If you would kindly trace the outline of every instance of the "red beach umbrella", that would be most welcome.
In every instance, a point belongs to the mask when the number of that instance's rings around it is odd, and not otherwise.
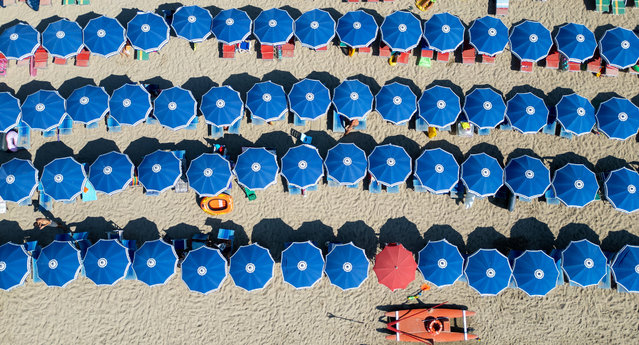
[[[393,291],[399,289],[405,289],[409,283],[413,281],[415,277],[415,273],[417,266],[412,253],[406,249],[401,244],[391,243],[386,246],[376,257],[375,261],[374,270],[378,278],[378,282],[386,286]]]

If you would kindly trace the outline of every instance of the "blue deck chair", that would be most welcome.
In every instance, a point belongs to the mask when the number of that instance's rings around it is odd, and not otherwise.
[[[317,191],[318,189],[318,184],[315,184],[305,189],[305,191]]]
[[[355,130],[365,130],[367,126],[366,123],[366,118],[360,120],[359,121],[358,125],[353,128]]]
[[[267,123],[264,120],[257,117],[255,117],[251,115],[251,123],[254,125],[263,125]]]
[[[38,273],[38,269],[36,263],[36,258],[32,257],[31,259],[32,277],[33,282],[38,283],[39,283],[43,282],[39,276]]]
[[[233,125],[229,127],[228,131],[229,133],[239,135],[240,133],[240,127],[242,119],[240,117],[240,119],[236,121]]]
[[[342,186],[337,181],[329,177],[328,179],[327,177],[327,185],[330,187],[337,187]]]
[[[418,116],[415,122],[415,127],[416,131],[427,132],[429,127],[427,122],[425,120]]]
[[[359,188],[359,183],[357,183],[355,184],[348,185],[345,187],[355,189]]]
[[[114,132],[120,132],[121,130],[121,126],[119,122],[112,117],[110,116],[108,117],[107,118],[107,131]]]
[[[499,127],[500,130],[508,131],[512,130],[512,126],[510,122],[506,120],[500,124]]]
[[[556,197],[554,190],[551,188],[549,188],[545,193],[544,195],[546,200],[546,203],[550,205],[558,205],[560,204],[560,200]]]
[[[128,254],[131,262],[133,262],[134,256],[137,249],[136,241],[134,240],[127,240],[123,239],[119,242],[128,249]],[[133,269],[132,265],[130,265],[127,271],[124,279],[127,280],[137,280],[137,277],[134,270]]]
[[[562,251],[557,249],[553,249],[550,253],[549,255],[555,260],[555,264],[557,269],[560,273],[557,278],[557,286],[563,285],[566,284],[566,277],[562,267],[561,254]]]
[[[428,192],[428,189],[420,182],[418,178],[414,177],[413,178],[413,186],[414,191],[419,192]]]
[[[150,115],[150,116],[147,117],[146,122],[146,123],[151,125],[158,124],[159,122],[155,117]]]
[[[192,235],[191,242],[191,246],[192,250],[194,250],[206,245],[206,244],[208,240],[208,235],[206,234],[200,233],[196,233]]]
[[[293,122],[294,126],[305,126],[306,122],[306,121],[301,119],[297,114],[294,114],[293,118]]]
[[[294,195],[301,195],[302,193],[301,189],[297,187],[290,185],[288,185],[288,188],[289,194]]]
[[[335,110],[332,110],[332,128],[333,132],[338,133],[344,133],[345,131],[344,125],[343,125],[341,117]]]
[[[563,126],[560,126],[560,137],[568,139],[572,139],[573,138],[573,134],[565,130]]]
[[[68,135],[72,134],[73,126],[73,119],[68,115],[66,115],[63,120],[60,126],[59,127],[59,131],[60,135]]]
[[[46,138],[54,137],[57,133],[58,128],[56,128],[46,131],[42,131],[42,136]]]
[[[507,207],[509,212],[513,212],[515,208],[517,197],[512,193],[508,193],[507,202]]]
[[[197,129],[197,125],[199,122],[199,120],[197,116],[196,116],[185,128],[185,129],[190,130],[195,130]]]
[[[234,230],[224,229],[220,228],[218,231],[218,235],[217,238],[221,240],[225,240],[230,241],[231,245],[231,253],[233,249],[234,237]]]
[[[477,128],[477,134],[481,136],[486,136],[491,134],[491,129],[489,128]]]
[[[18,147],[25,149],[30,149],[31,129],[24,121],[20,121],[20,122],[17,127],[18,135]]]
[[[545,134],[552,135],[556,135],[556,130],[557,122],[556,120],[549,123],[548,123],[543,127],[542,132]]]
[[[97,193],[94,187],[91,182],[87,180],[83,189],[81,196],[82,201],[85,202],[93,201],[97,200]]]
[[[209,136],[214,139],[216,139],[220,138],[224,136],[224,131],[222,127],[215,126],[211,125],[208,125]]]
[[[373,179],[371,179],[369,184],[369,188],[368,188],[370,193],[377,194],[381,193],[381,184],[377,181]]]
[[[95,121],[89,124],[85,125],[85,128],[90,129],[95,129],[99,127],[99,121]]]
[[[397,186],[390,186],[392,187],[387,186],[386,189],[387,193],[392,194],[398,194],[400,192],[400,188],[398,184]]]
[[[461,180],[450,190],[449,194],[452,199],[454,199],[458,200],[462,198],[465,192],[465,188],[462,181]]]
[[[51,197],[44,193],[43,187],[40,181],[37,188],[39,193],[39,200],[38,204],[40,208],[46,211],[50,211],[52,210],[53,200]]]
[[[120,243],[123,239],[123,230],[111,230],[113,231],[109,231],[105,234],[107,235],[107,239],[115,239],[120,241]]]

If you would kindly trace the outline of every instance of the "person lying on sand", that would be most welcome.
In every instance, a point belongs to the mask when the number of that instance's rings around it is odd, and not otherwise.
[[[36,218],[36,220],[33,226],[41,230],[48,226],[62,229],[67,230],[69,229],[64,225],[56,222],[47,218]]]
[[[344,135],[346,135],[350,133],[353,129],[359,125],[359,120],[357,119],[353,119],[355,120],[346,120],[347,122],[345,126],[345,131]]]

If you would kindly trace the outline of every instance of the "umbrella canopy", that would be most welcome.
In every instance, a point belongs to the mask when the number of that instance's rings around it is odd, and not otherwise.
[[[513,269],[513,277],[518,288],[524,291],[530,296],[544,296],[557,286],[557,281],[560,273],[555,263],[554,259],[541,250],[527,250],[514,260]]]
[[[32,129],[46,131],[56,128],[60,125],[65,115],[65,101],[57,91],[40,90],[28,96],[22,104],[21,108],[22,116],[22,120]]]
[[[361,10],[348,12],[338,19],[336,31],[340,41],[352,48],[359,48],[368,47],[377,37],[378,26],[373,16]]]
[[[468,283],[472,288],[482,295],[487,296],[492,296],[497,295],[506,288],[508,287],[512,273],[511,267],[508,258],[495,249],[480,249],[468,257],[466,263],[464,270]]]
[[[503,185],[504,177],[504,172],[500,164],[497,159],[484,153],[470,155],[461,166],[461,178],[468,191],[480,197],[485,197],[495,195],[499,189]]]
[[[48,286],[64,287],[79,275],[81,267],[81,258],[80,251],[74,246],[72,242],[66,241],[54,241],[42,249],[36,263],[39,278]]]
[[[333,39],[335,35],[336,26],[335,22],[328,12],[318,9],[314,9],[306,12],[296,19],[294,25],[294,34],[304,47],[307,47],[313,49],[318,49],[328,45]]]
[[[181,162],[172,151],[166,151],[158,150],[145,156],[138,167],[138,171],[139,181],[147,191],[154,191],[160,193],[174,186],[180,178],[182,174]]]
[[[236,286],[248,291],[260,290],[268,284],[274,275],[274,261],[268,249],[261,246],[258,244],[254,243],[240,247],[231,258],[229,272]]]
[[[639,194],[637,190],[639,186],[639,173],[624,167],[611,172],[605,181],[605,195],[607,200],[618,210],[629,213],[639,210]]]
[[[639,292],[639,246],[631,245],[625,245],[616,255],[611,266],[614,277],[617,284],[629,292]]]
[[[267,122],[278,120],[288,113],[288,107],[286,94],[283,87],[270,81],[257,83],[248,91],[246,101],[246,106],[251,113],[251,116],[259,118]]]
[[[202,246],[197,249],[190,251],[187,255],[182,264],[182,279],[190,290],[206,294],[218,290],[221,286],[227,276],[227,262],[221,253],[219,249],[214,249],[206,246]]]
[[[214,126],[222,127],[231,126],[242,118],[243,114],[244,105],[241,99],[240,94],[229,86],[223,86],[219,87],[213,87],[203,96],[200,106],[200,110],[204,116],[207,123]]]
[[[322,251],[309,241],[304,242],[295,242],[290,244],[282,253],[282,273],[284,281],[297,289],[306,288],[310,288],[321,279],[324,271],[324,259],[322,255]]]
[[[152,109],[151,101],[151,97],[149,93],[142,85],[136,84],[125,84],[113,92],[109,101],[109,106],[110,116],[114,118],[119,124],[129,125],[134,126],[146,120]]]
[[[557,50],[571,61],[581,63],[593,57],[595,51],[597,47],[597,42],[594,33],[582,24],[569,23],[559,28],[554,38],[557,46]]]
[[[238,179],[238,183],[250,190],[262,190],[276,183],[276,181],[279,171],[279,167],[277,163],[277,158],[274,152],[271,152],[265,148],[248,148],[237,157],[236,164],[233,171]]]
[[[483,55],[494,56],[502,52],[508,43],[508,29],[504,23],[500,19],[489,16],[484,16],[484,17],[476,19],[468,30],[470,44],[476,49],[478,53]]]
[[[290,148],[287,152],[281,159],[281,173],[287,181],[288,184],[302,189],[305,189],[317,184],[323,176],[323,161],[317,149],[313,146],[307,144],[303,144],[298,146]]]
[[[20,203],[31,198],[38,184],[38,172],[30,161],[16,158],[14,158],[0,166],[0,198],[5,201]]]
[[[382,41],[391,48],[392,51],[405,52],[410,51],[418,45],[422,36],[422,32],[421,21],[410,12],[402,11],[397,11],[386,17],[380,27],[382,37]]]
[[[85,46],[90,50],[92,54],[99,55],[107,58],[118,54],[124,48],[126,41],[126,36],[124,27],[114,18],[102,16],[89,20],[89,21],[83,30],[83,38]]]
[[[136,250],[132,266],[138,280],[143,282],[149,286],[164,284],[174,275],[177,268],[178,257],[173,246],[159,239],[158,240],[148,241],[144,243],[141,247]]]
[[[378,278],[378,282],[386,286],[392,291],[400,289],[405,289],[415,278],[415,272],[417,265],[411,252],[404,248],[403,244],[396,244],[392,243],[385,246],[381,252],[376,255],[374,267],[373,269]]]
[[[466,95],[463,109],[469,121],[479,128],[494,128],[500,124],[504,119],[506,108],[504,101],[501,95],[495,91],[489,88],[478,88]]]
[[[437,241],[429,241],[425,247],[418,253],[418,268],[425,280],[430,282],[439,287],[443,287],[452,285],[462,276],[464,260],[458,248],[444,239]]]
[[[237,44],[245,40],[251,33],[252,21],[246,12],[234,8],[220,11],[213,19],[212,24],[212,32],[219,41],[229,45]]]
[[[201,197],[212,197],[218,195],[226,190],[229,186],[232,180],[233,176],[230,163],[225,158],[218,154],[205,153],[191,161],[189,168],[186,173],[189,184]]]
[[[595,115],[595,109],[587,99],[574,93],[569,95],[563,95],[556,107],[556,111],[557,119],[565,130],[575,135],[581,135],[590,133],[596,122]]]
[[[529,92],[527,93],[518,93],[507,102],[506,113],[506,117],[513,127],[520,132],[526,134],[532,134],[537,133],[547,124],[549,111],[543,100],[537,96]]]
[[[598,245],[594,244],[587,240],[583,239],[578,241],[571,241],[567,248],[563,250],[561,254],[562,264],[562,268],[568,277],[570,282],[582,287],[587,287],[592,285],[596,285],[603,279],[606,274],[607,268],[607,261],[606,257]]]
[[[335,106],[337,112],[350,120],[363,119],[372,111],[373,103],[373,96],[369,86],[358,80],[345,80],[334,89],[333,103]]]
[[[569,163],[556,171],[552,181],[552,186],[557,197],[561,202],[570,207],[583,207],[595,200],[599,188],[595,174],[582,164],[577,164]]]
[[[75,122],[90,124],[94,123],[102,119],[109,111],[109,97],[104,88],[91,85],[87,85],[73,91],[66,101],[66,110],[67,112]]]
[[[293,36],[293,20],[287,11],[281,9],[273,8],[261,12],[255,20],[255,24],[253,30],[255,36],[261,44],[270,45],[282,45],[288,42]]]
[[[172,17],[171,26],[174,30],[177,36],[194,43],[202,42],[209,37],[211,33],[212,21],[212,16],[209,11],[199,6],[182,6],[176,10]]]
[[[364,250],[356,246],[351,242],[344,244],[334,244],[332,248],[326,257],[325,271],[332,284],[344,290],[354,289],[360,287],[363,282],[368,277],[369,261]]]
[[[430,126],[438,128],[445,128],[455,123],[461,111],[460,99],[450,88],[436,85],[425,90],[420,98],[418,103],[419,115]]]
[[[111,195],[123,191],[130,183],[134,175],[134,166],[128,155],[114,151],[100,155],[89,168],[89,180],[96,190]]]
[[[543,195],[550,185],[550,172],[540,159],[531,157],[527,155],[524,155],[513,159],[505,166],[505,185],[512,191],[514,195],[530,199],[539,197]]]
[[[8,291],[17,286],[23,285],[30,272],[30,264],[31,258],[22,245],[20,245],[8,242],[0,246],[0,289]]]
[[[161,16],[157,14],[149,12],[138,12],[127,24],[127,30],[126,34],[133,47],[134,48],[148,53],[160,50],[169,41],[169,26]]]
[[[44,168],[40,180],[45,194],[57,201],[72,201],[82,193],[86,178],[86,174],[83,166],[71,157],[65,157],[56,159],[47,164]]]
[[[154,107],[153,112],[154,116],[162,126],[175,130],[186,128],[197,116],[197,104],[195,99],[191,92],[180,87],[172,87],[161,91],[161,92],[154,101]]]
[[[366,176],[367,166],[367,158],[365,152],[360,148],[354,144],[350,143],[338,143],[337,145],[328,150],[324,164],[326,168],[328,178],[338,182],[342,185],[351,185],[359,183]]]
[[[62,19],[49,24],[42,34],[42,45],[52,56],[67,59],[76,55],[82,50],[83,44],[83,35],[82,28],[76,22],[65,19]]]
[[[547,56],[553,44],[550,31],[540,23],[535,21],[526,20],[523,22],[513,27],[509,39],[512,53],[520,60],[523,61],[537,62]]]
[[[454,156],[450,153],[440,148],[426,150],[415,160],[415,175],[422,185],[431,192],[437,194],[441,194],[449,192],[459,182],[459,166]]]
[[[614,97],[602,103],[596,113],[597,127],[607,136],[612,139],[625,140],[637,134],[639,127],[639,108],[629,100],[624,98]]]
[[[21,111],[19,100],[8,92],[0,92],[0,132],[6,133],[18,125],[19,121],[20,121]]]
[[[639,38],[633,31],[619,27],[607,30],[599,41],[599,47],[602,57],[608,64],[621,69],[633,66],[639,58]]]
[[[293,85],[288,95],[289,104],[292,112],[296,114],[300,119],[313,121],[326,114],[331,104],[331,99],[329,90],[320,81],[311,79],[305,79],[298,82]]]
[[[23,23],[18,23],[4,30],[0,37],[0,50],[7,59],[16,60],[21,60],[30,56],[32,56],[40,45],[40,33],[30,25]]]
[[[368,170],[376,181],[388,187],[398,186],[405,182],[412,171],[412,160],[403,147],[390,144],[376,146],[368,157]]]
[[[384,120],[391,122],[397,125],[406,124],[417,110],[417,98],[408,86],[395,82],[382,87],[375,97],[375,110],[381,115]]]
[[[113,285],[124,278],[131,264],[127,248],[122,245],[117,239],[101,239],[88,248],[84,257],[83,264],[86,276],[99,286],[106,285]]]
[[[464,39],[464,34],[465,28],[459,17],[446,12],[433,15],[430,19],[425,22],[424,27],[423,35],[427,43],[430,48],[442,53],[446,53],[454,51],[461,45]]]

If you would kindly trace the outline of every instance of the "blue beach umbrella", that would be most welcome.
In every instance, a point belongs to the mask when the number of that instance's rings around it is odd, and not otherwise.
[[[9,242],[0,246],[0,289],[8,291],[17,286],[23,285],[30,272],[30,264],[31,258],[22,245],[15,244]]]
[[[199,6],[182,6],[176,10],[172,18],[171,25],[177,36],[190,42],[197,43],[202,42],[207,39],[211,33],[212,21],[212,16],[209,11]]]
[[[262,147],[258,148],[248,148],[238,156],[233,172],[238,177],[238,183],[250,190],[262,190],[276,183],[276,181],[279,171],[279,167],[277,163],[277,158],[274,152],[272,152]]]
[[[478,53],[483,55],[494,56],[502,52],[508,43],[508,29],[504,23],[500,19],[489,16],[485,16],[475,20],[468,31],[470,44],[476,49]]]
[[[367,164],[367,160],[365,152],[354,144],[350,143],[338,143],[337,145],[328,150],[324,164],[326,168],[328,178],[338,182],[342,185],[351,185],[359,183],[366,176]]]
[[[482,295],[487,296],[492,296],[497,295],[506,288],[508,287],[512,273],[511,267],[508,258],[495,249],[480,249],[467,258],[464,273],[471,288],[472,288]]]
[[[566,131],[575,135],[581,135],[590,133],[596,122],[595,115],[595,110],[591,103],[585,98],[574,93],[569,95],[564,95],[556,105],[556,111],[557,119],[562,126]]]
[[[599,188],[595,174],[582,164],[578,164],[568,163],[556,171],[552,180],[552,186],[557,197],[561,202],[570,207],[583,207],[595,200]]]
[[[375,110],[381,115],[384,120],[400,125],[408,122],[417,110],[417,98],[408,86],[395,82],[382,87],[375,97]]]
[[[220,11],[213,19],[212,24],[212,31],[216,38],[221,42],[231,45],[237,44],[243,41],[250,36],[251,33],[252,21],[246,12],[234,8]]]
[[[462,275],[463,271],[464,260],[458,248],[454,245],[450,244],[446,239],[436,241],[429,241],[425,247],[419,252],[418,259],[418,268],[425,280],[441,288],[442,287],[453,285]]]
[[[174,186],[180,178],[182,174],[181,162],[172,151],[166,151],[158,150],[145,156],[138,167],[139,182],[144,186],[147,191],[154,191],[160,193]]]
[[[153,115],[162,126],[175,130],[186,128],[197,116],[197,103],[191,92],[180,87],[172,87],[161,91],[161,92],[154,101]]]
[[[45,194],[57,201],[72,201],[82,193],[86,178],[86,174],[83,166],[71,157],[65,157],[56,159],[47,164],[43,169],[40,180]]]
[[[582,287],[586,287],[598,284],[606,275],[607,267],[607,261],[606,257],[598,245],[594,244],[587,240],[583,239],[578,241],[571,241],[567,248],[563,250],[561,254],[562,264],[562,268],[568,277],[570,282]]]
[[[274,261],[268,249],[261,246],[258,244],[254,243],[240,247],[231,258],[229,272],[236,286],[250,292],[264,288],[272,278],[274,274]]]
[[[226,190],[229,186],[233,177],[230,162],[218,154],[205,153],[191,161],[189,168],[186,173],[189,184],[201,197],[212,197],[218,195]]]
[[[468,191],[480,197],[485,197],[495,195],[499,189],[503,185],[504,177],[504,172],[500,164],[497,159],[484,153],[472,154],[461,164],[461,178]]]
[[[377,38],[378,26],[373,16],[361,10],[348,12],[338,19],[336,31],[340,41],[352,48],[359,48],[368,47]]]
[[[242,118],[243,114],[244,105],[238,92],[234,90],[229,86],[223,86],[219,87],[213,87],[203,96],[200,106],[200,110],[204,116],[207,123],[214,126],[222,127],[231,126]]]
[[[543,100],[530,92],[525,93],[518,93],[507,102],[506,113],[506,117],[513,127],[520,132],[526,134],[531,134],[538,133],[546,124],[548,119],[549,111]]]
[[[550,172],[540,159],[535,158],[525,155],[510,160],[505,168],[505,185],[512,191],[514,195],[530,199],[542,196],[550,185]]]
[[[89,169],[89,180],[97,192],[98,191],[112,195],[125,189],[130,183],[134,175],[134,166],[128,155],[114,151],[100,155],[91,165]]]
[[[65,115],[65,101],[57,91],[44,90],[40,90],[28,96],[22,104],[21,108],[22,116],[22,120],[32,129],[46,131],[56,128],[60,125]]]
[[[109,97],[104,88],[91,85],[87,85],[73,91],[66,101],[66,110],[73,120],[73,121],[85,124],[89,124],[94,123],[102,119],[109,111]]]
[[[419,115],[430,126],[438,128],[444,128],[455,123],[461,111],[460,99],[450,88],[436,85],[425,90],[420,98],[418,103]]]
[[[509,39],[512,53],[520,60],[525,61],[536,62],[546,57],[551,49],[553,43],[550,31],[540,23],[535,21],[526,20],[523,22],[513,27]]]
[[[38,184],[38,171],[32,164],[30,161],[16,158],[14,158],[0,166],[0,198],[5,201],[20,203],[31,198]]]
[[[124,278],[131,264],[127,248],[122,245],[117,239],[101,239],[88,248],[84,257],[83,264],[86,277],[93,281],[97,286],[109,285],[113,285]]]
[[[142,85],[136,84],[125,84],[114,91],[110,98],[109,105],[110,116],[114,118],[119,124],[129,125],[134,126],[146,120],[152,109],[151,101],[151,97],[149,93]]]
[[[456,50],[462,43],[464,39],[464,34],[465,28],[459,17],[446,12],[436,14],[426,21],[424,25],[423,35],[430,48],[442,53],[447,53]]]
[[[336,111],[350,120],[359,119],[363,119],[372,111],[373,103],[373,96],[369,86],[358,80],[345,80],[334,89],[333,103],[336,107]]]
[[[495,91],[489,88],[478,88],[466,95],[463,109],[469,121],[479,128],[494,128],[501,123],[504,119],[506,107],[502,96]]]
[[[114,18],[102,16],[89,20],[89,21],[83,30],[83,40],[85,45],[91,52],[93,54],[102,56],[106,58],[116,55],[124,48],[126,41],[126,36],[124,27]]]
[[[18,125],[20,119],[21,113],[21,109],[20,105],[19,100],[8,92],[0,92],[0,132],[6,133]]]
[[[202,246],[197,249],[190,251],[187,255],[182,264],[182,279],[190,290],[206,294],[218,290],[226,278],[227,274],[227,261],[222,255],[219,249],[214,249],[206,246]]]
[[[637,134],[639,127],[639,108],[629,100],[624,98],[614,97],[600,104],[596,114],[597,127],[607,136],[612,139],[625,140]]]
[[[48,25],[42,34],[42,45],[52,56],[67,59],[78,54],[82,50],[83,44],[83,35],[82,28],[75,22],[66,19],[62,19]]]
[[[324,259],[322,255],[322,251],[309,241],[304,242],[295,242],[290,244],[282,253],[282,273],[284,281],[297,289],[306,288],[310,288],[321,279],[324,271]]]
[[[580,63],[592,58],[597,47],[597,42],[594,33],[582,24],[569,23],[559,28],[554,38],[557,46],[557,50],[565,56],[571,61]]]
[[[639,173],[624,167],[611,172],[605,181],[605,194],[606,198],[616,209],[627,213],[631,213],[639,210],[639,193],[637,189],[639,186]]]
[[[292,112],[296,114],[300,119],[312,121],[326,114],[331,104],[331,100],[330,93],[327,87],[318,80],[309,79],[305,79],[298,82],[293,85],[288,95],[289,104]]]
[[[40,33],[30,25],[23,23],[19,23],[4,30],[0,37],[0,50],[7,59],[14,60],[21,60],[30,56],[32,56],[40,45]]]
[[[261,12],[255,20],[255,24],[253,30],[255,36],[261,44],[270,45],[282,45],[288,42],[293,36],[293,20],[287,11],[281,9],[273,8]]]
[[[246,101],[246,106],[249,110],[252,116],[259,118],[267,122],[281,119],[284,115],[288,113],[288,107],[286,94],[283,87],[270,81],[255,83],[254,86],[247,92]]]
[[[323,161],[317,149],[313,146],[307,144],[303,144],[298,146],[290,148],[287,152],[281,159],[281,173],[290,185],[303,189],[316,185],[323,176]]]
[[[78,277],[81,267],[81,258],[80,251],[69,241],[54,241],[43,248],[36,262],[39,278],[48,286],[52,286],[63,287]]]
[[[639,292],[639,246],[631,245],[625,245],[616,255],[611,266],[614,277],[617,284],[629,292]]]
[[[368,157],[368,170],[376,181],[388,187],[398,186],[405,182],[412,171],[412,160],[403,147],[390,144],[376,146]]]
[[[160,50],[169,40],[169,26],[161,16],[157,14],[149,12],[138,12],[127,24],[127,29],[126,34],[133,47],[134,48],[148,53]]]
[[[402,11],[397,11],[386,17],[380,27],[382,37],[382,41],[391,48],[392,51],[405,52],[410,51],[418,45],[422,36],[422,32],[421,21],[410,12]]]
[[[178,257],[173,246],[159,239],[158,240],[148,241],[144,243],[141,247],[136,250],[132,266],[138,280],[143,282],[149,286],[153,286],[166,283],[175,273],[177,267]]]
[[[431,192],[437,194],[441,194],[449,192],[459,181],[459,166],[452,154],[440,148],[437,148],[424,151],[415,162],[415,175],[422,185]]]
[[[633,31],[619,27],[607,30],[599,41],[599,47],[602,57],[608,64],[621,69],[635,65],[639,59],[639,38]]]
[[[334,285],[344,290],[348,290],[360,287],[363,282],[368,277],[369,261],[364,250],[356,246],[351,242],[344,244],[333,244],[332,248],[326,257],[325,271],[332,285]]]
[[[555,263],[554,259],[541,250],[527,250],[514,260],[513,269],[513,277],[518,288],[524,291],[530,296],[544,296],[557,286],[557,281],[560,273]]]
[[[311,49],[319,49],[329,44],[333,39],[335,35],[336,26],[335,22],[328,12],[318,9],[314,9],[304,13],[294,21],[294,34],[304,47],[307,47]]]

